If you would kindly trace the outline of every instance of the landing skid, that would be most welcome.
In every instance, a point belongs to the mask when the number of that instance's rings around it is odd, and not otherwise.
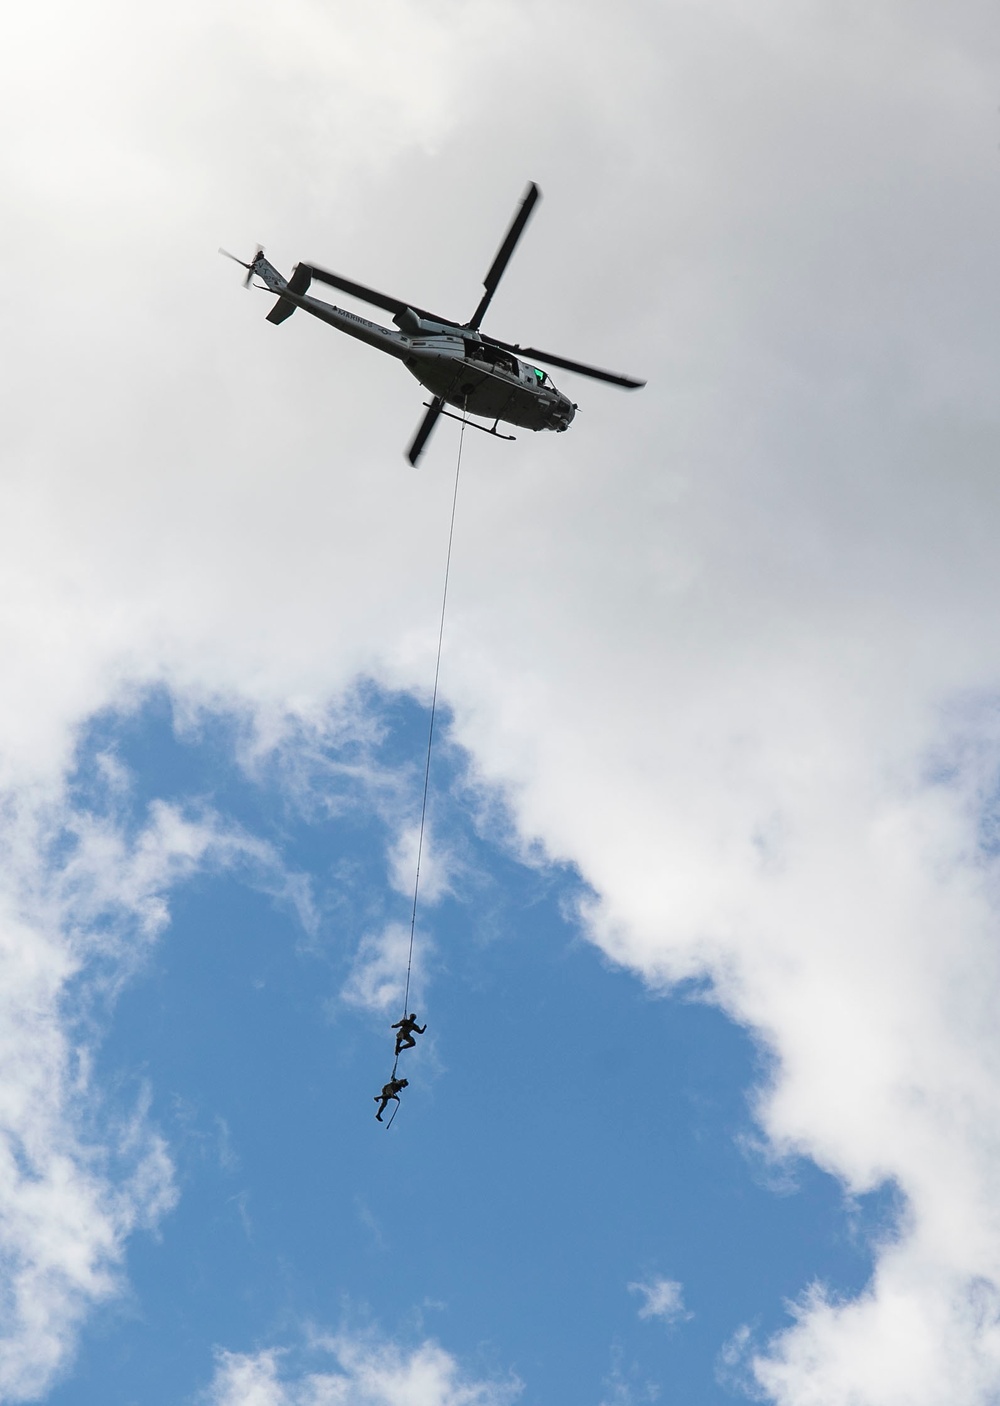
[[[516,436],[500,433],[497,428],[499,421],[495,421],[492,428],[478,425],[475,421],[448,411],[442,408],[439,412],[440,414],[488,434],[509,441],[516,441]],[[423,406],[428,409],[432,408],[432,403],[426,401]]]

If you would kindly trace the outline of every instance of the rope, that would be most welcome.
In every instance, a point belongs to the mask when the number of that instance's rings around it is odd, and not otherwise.
[[[403,1009],[403,1019],[407,1016],[408,1010],[421,866],[426,820],[430,772],[448,590],[459,484],[466,424],[465,407],[463,406],[462,426],[456,466],[440,618],[435,669],[424,776],[415,875]],[[401,1105],[397,1096],[394,1109],[385,1129],[389,1129]],[[396,1051],[390,1079],[395,1081],[400,1053]]]
[[[464,408],[456,468],[441,609],[436,663],[429,726],[418,843],[403,1010],[403,1018],[408,1014],[408,996],[410,985],[421,866],[428,796],[430,770],[436,711],[444,629],[457,502],[466,421]],[[396,1066],[394,1062],[392,1078],[395,1078]]]

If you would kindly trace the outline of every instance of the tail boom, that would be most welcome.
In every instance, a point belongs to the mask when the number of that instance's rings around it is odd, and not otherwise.
[[[286,279],[260,254],[251,267],[253,273],[273,292],[278,295],[278,300],[267,315],[267,321],[280,326],[298,307],[328,324],[397,358],[406,358],[409,354],[411,339],[398,331],[381,326],[357,315],[308,295],[313,272],[309,264],[296,264],[290,279]]]

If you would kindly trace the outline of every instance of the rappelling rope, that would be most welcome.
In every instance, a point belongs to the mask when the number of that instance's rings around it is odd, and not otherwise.
[[[404,1020],[408,1013],[408,997],[410,986],[422,856],[429,787],[429,781],[444,630],[457,503],[466,422],[464,406],[455,477],[440,619],[436,661],[429,726],[419,830],[404,999],[402,1012]],[[395,1078],[398,1054],[394,1063],[392,1077]]]

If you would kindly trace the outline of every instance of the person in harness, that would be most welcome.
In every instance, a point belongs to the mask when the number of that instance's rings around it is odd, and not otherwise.
[[[415,1012],[405,1016],[401,1021],[394,1024],[391,1028],[399,1032],[396,1037],[395,1054],[397,1058],[403,1049],[415,1046],[414,1032],[422,1035],[426,1029],[426,1023],[423,1027],[416,1024]]]
[[[380,1095],[373,1096],[375,1101],[380,1104],[375,1116],[378,1121],[383,1121],[382,1115],[391,1099],[399,1103],[399,1091],[408,1086],[408,1080],[404,1079],[400,1080],[394,1077],[383,1086]]]

